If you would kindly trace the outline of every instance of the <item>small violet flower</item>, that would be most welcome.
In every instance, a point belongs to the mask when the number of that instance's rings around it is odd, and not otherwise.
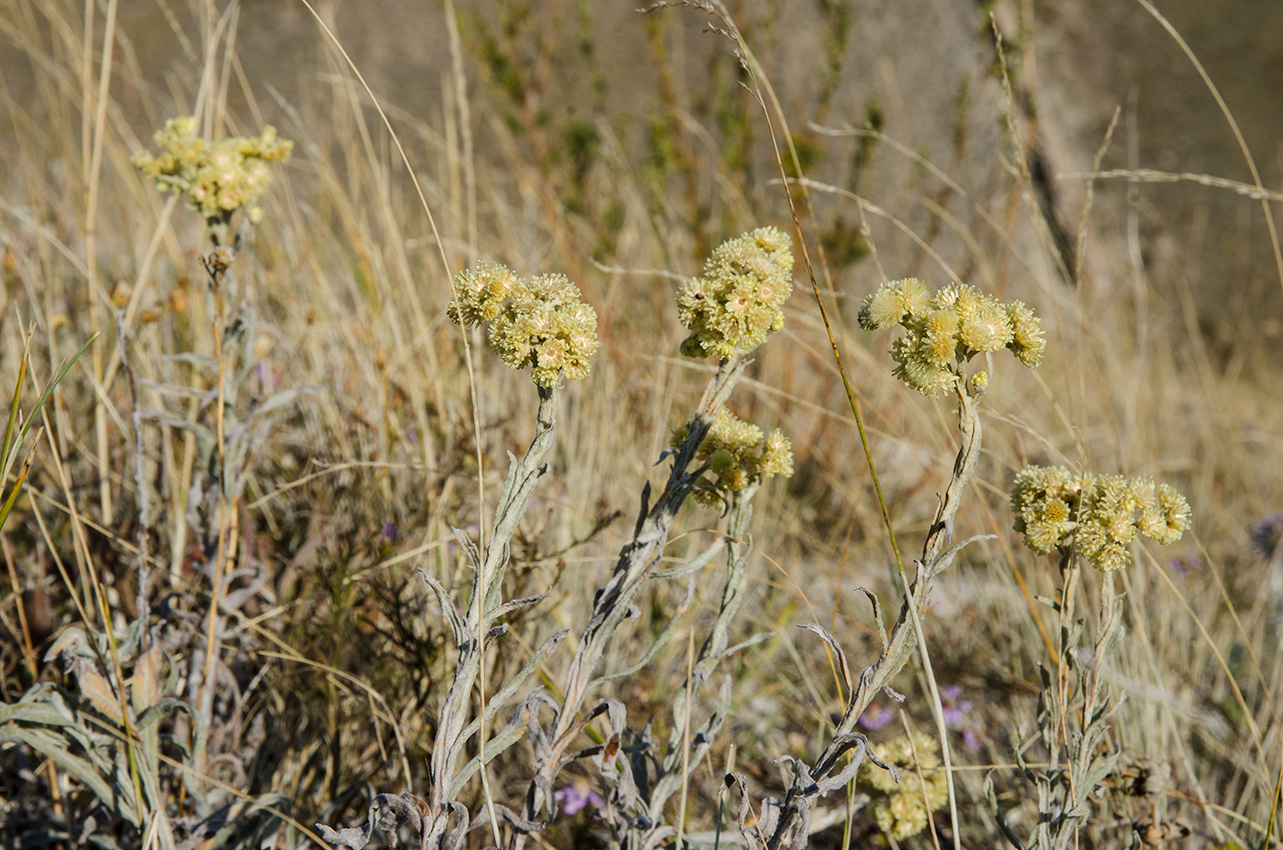
[[[394,543],[400,538],[399,529],[395,523],[389,522],[382,526],[380,536],[382,541],[388,543]]]
[[[894,719],[894,712],[881,706],[871,705],[864,712],[857,721],[859,726],[870,731],[875,731],[884,727]]]
[[[977,752],[981,747],[981,742],[977,733],[977,724],[975,719],[968,716],[974,707],[970,700],[961,700],[962,688],[956,684],[945,687],[941,692],[944,724],[948,729],[962,730],[964,745],[969,752]]]
[[[597,792],[589,788],[586,783],[577,780],[554,791],[554,797],[563,814],[567,816],[573,816],[589,805],[602,809],[605,805],[605,799]]]
[[[280,383],[281,375],[279,371],[266,362],[260,361],[254,365],[253,372],[264,388],[276,389]]]

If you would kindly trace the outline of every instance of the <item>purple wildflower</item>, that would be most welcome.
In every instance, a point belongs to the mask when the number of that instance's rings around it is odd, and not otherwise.
[[[554,797],[563,814],[567,816],[573,816],[589,805],[599,809],[605,806],[605,799],[597,792],[589,788],[587,784],[580,780],[576,780],[570,784],[557,789],[554,793]]]
[[[972,710],[973,704],[968,700],[959,700],[962,690],[961,686],[955,684],[946,687],[941,691],[943,711],[943,716],[946,728],[953,729],[960,729],[968,725],[967,714]]]
[[[1274,560],[1283,550],[1283,514],[1275,514],[1256,520],[1249,528],[1249,537],[1252,548],[1257,555],[1266,560]]]
[[[280,372],[269,363],[264,361],[260,361],[253,366],[253,373],[258,378],[260,385],[266,388],[274,389],[279,385],[281,377]]]
[[[874,731],[882,728],[892,721],[896,715],[891,710],[877,705],[870,705],[858,719],[858,725],[867,730]]]
[[[973,703],[969,700],[961,700],[962,690],[961,685],[953,684],[942,689],[941,696],[943,717],[946,728],[962,731],[964,746],[971,752],[977,752],[982,745],[977,732],[977,720],[969,716],[973,708]]]
[[[399,529],[395,523],[389,522],[382,526],[380,536],[383,541],[389,543],[395,543],[399,538]]]

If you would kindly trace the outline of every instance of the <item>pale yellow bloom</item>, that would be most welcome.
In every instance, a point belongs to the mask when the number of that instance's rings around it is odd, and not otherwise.
[[[209,219],[222,218],[238,209],[248,208],[251,221],[260,220],[262,211],[253,205],[266,191],[270,176],[266,163],[288,159],[293,146],[292,142],[278,139],[274,128],[266,126],[257,138],[238,137],[215,141],[208,141],[194,136],[196,122],[192,116],[167,119],[165,126],[153,136],[161,154],[155,156],[145,150],[135,153],[130,162],[143,174],[153,179],[159,191],[176,193],[190,207]]]
[[[1120,475],[1076,476],[1062,467],[1029,466],[1017,474],[1011,495],[1011,504],[1016,517],[1015,530],[1024,534],[1026,546],[1044,555],[1056,550],[1073,551],[1102,571],[1121,569],[1131,564],[1130,545],[1138,533],[1163,544],[1175,542],[1190,525],[1190,508],[1183,496],[1166,484],[1156,485],[1147,476],[1130,479]]]
[[[489,323],[489,341],[492,348],[506,364],[515,369],[531,367],[533,381],[544,387],[557,386],[563,378],[582,379],[589,373],[591,357],[600,346],[595,309],[581,301],[578,288],[563,275],[542,275],[523,280],[502,264],[482,262],[475,269],[460,273],[455,280],[457,299],[448,308],[447,315],[453,322],[469,326]]]
[[[706,263],[703,276],[689,280],[677,294],[679,320],[691,332],[681,345],[681,354],[691,357],[715,356],[724,359],[750,351],[763,343],[768,335],[783,328],[782,305],[792,292],[791,276],[793,261],[790,237],[774,227],[763,227],[724,243],[716,249]]]
[[[906,333],[892,344],[892,356],[898,364],[893,374],[911,388],[932,397],[955,386],[965,363],[978,354],[1009,348],[1025,366],[1038,365],[1044,345],[1040,323],[1030,310],[1020,301],[1005,304],[964,284],[954,282],[929,297],[921,281],[910,279],[884,283],[864,300],[858,319],[863,328],[873,330],[901,325]],[[972,389],[982,391],[988,384],[988,374],[972,376]]]

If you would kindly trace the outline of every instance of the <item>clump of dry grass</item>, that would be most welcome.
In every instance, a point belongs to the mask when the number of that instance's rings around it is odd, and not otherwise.
[[[431,771],[457,658],[440,595],[426,593],[419,568],[451,594],[471,581],[467,548],[450,528],[491,540],[506,451],[539,438],[539,398],[525,378],[486,362],[446,315],[452,273],[488,256],[526,275],[563,270],[596,309],[603,342],[590,377],[563,392],[547,473],[511,535],[503,598],[549,597],[512,616],[491,643],[476,691],[497,712],[495,739],[514,707],[493,699],[525,669],[558,701],[585,617],[630,537],[635,494],[714,370],[675,357],[684,335],[669,278],[694,275],[716,243],[764,222],[792,229],[762,110],[740,86],[737,60],[689,11],[638,18],[636,45],[655,70],[646,98],[610,98],[576,88],[578,79],[616,85],[589,5],[558,29],[516,2],[496,27],[477,9],[447,7],[455,51],[439,109],[429,114],[390,113],[441,233],[435,238],[362,88],[332,53],[322,54],[323,96],[277,101],[238,65],[238,11],[192,1],[172,18],[192,52],[170,68],[154,67],[116,6],[16,3],[5,25],[18,96],[6,102],[7,187],[0,215],[4,254],[3,385],[21,362],[20,323],[36,322],[25,410],[62,361],[96,330],[100,339],[49,400],[47,432],[0,539],[10,581],[0,601],[0,722],[30,738],[55,723],[71,743],[61,765],[29,740],[2,749],[4,834],[118,843],[299,844],[312,824],[362,822],[371,787],[433,796]],[[1103,647],[1127,629],[1088,685],[1128,697],[1097,730],[1110,767],[1088,817],[1065,821],[1082,843],[1263,844],[1278,787],[1279,553],[1250,547],[1249,524],[1281,510],[1283,475],[1269,459],[1283,426],[1267,335],[1248,330],[1232,340],[1208,324],[1193,290],[1219,283],[1152,273],[1107,229],[1124,194],[1097,183],[1092,206],[1071,211],[1081,243],[1068,253],[1050,236],[1027,161],[1038,120],[1022,110],[1019,68],[971,80],[948,151],[921,147],[903,103],[845,102],[835,81],[813,96],[764,88],[782,68],[765,61],[758,74],[826,309],[796,294],[783,306],[789,324],[747,367],[730,410],[793,438],[795,477],[761,484],[753,520],[698,508],[655,570],[672,572],[724,538],[732,567],[725,582],[651,581],[600,656],[600,670],[627,670],[661,636],[664,644],[633,677],[601,686],[626,712],[627,728],[613,728],[610,708],[585,732],[669,778],[645,826],[622,817],[615,775],[568,765],[555,785],[531,794],[531,750],[517,742],[453,796],[473,816],[505,802],[564,812],[540,837],[554,845],[592,846],[640,835],[701,845],[735,840],[720,777],[740,773],[744,799],[787,798],[801,774],[770,764],[785,753],[811,764],[852,710],[835,652],[795,628],[816,621],[858,668],[878,658],[883,642],[854,585],[891,600],[904,594],[825,331],[829,324],[861,410],[890,525],[902,541],[938,535],[936,497],[956,455],[952,407],[903,391],[884,341],[855,330],[856,303],[889,277],[961,281],[1037,311],[1049,341],[1037,373],[998,364],[980,416],[986,435],[953,536],[978,539],[921,602],[924,645],[895,680],[903,705],[879,696],[846,720],[876,745],[945,731],[959,815],[923,824],[958,845],[1003,841],[986,790],[1014,835],[1033,836],[1039,789],[1062,782],[1029,730],[1049,671],[1071,646]],[[1065,590],[1056,566],[1017,549],[1006,494],[1017,470],[1031,463],[1170,480],[1194,505],[1192,532],[1169,553],[1137,545],[1128,569],[1078,581],[1080,610],[1105,612],[1080,642],[1059,643],[1051,601]],[[201,263],[202,221],[156,193],[128,164],[166,114],[196,114],[212,138],[256,134],[267,119],[296,143],[233,267],[244,288],[222,320]],[[220,390],[239,423],[279,392],[292,394],[244,438],[241,486],[227,491],[226,532],[209,535],[197,499],[233,443],[201,436]],[[825,846],[873,841],[880,828],[863,786],[841,786],[790,836]],[[848,51],[877,49],[835,26],[821,77],[839,81]],[[243,315],[235,393],[218,378],[229,315]],[[723,665],[728,686],[702,687],[705,636],[739,651]],[[739,21],[766,46],[778,35],[749,3]],[[593,791],[605,820],[567,812]],[[1055,716],[1068,726],[1085,703],[1064,698]],[[142,622],[163,633],[160,654],[144,646]],[[481,704],[464,688],[458,711],[475,718]],[[573,631],[557,653],[538,654],[562,628]],[[489,825],[460,839],[484,845]],[[550,60],[573,54],[574,74]]]

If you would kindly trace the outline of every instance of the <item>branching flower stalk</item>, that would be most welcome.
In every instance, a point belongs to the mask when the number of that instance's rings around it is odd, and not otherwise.
[[[1049,759],[1045,770],[1034,770],[1024,758],[1024,747],[1017,747],[1017,762],[1037,791],[1039,819],[1027,841],[1016,836],[998,804],[991,779],[986,781],[986,792],[1007,840],[1021,850],[1064,850],[1077,845],[1079,831],[1088,823],[1101,787],[1116,769],[1121,751],[1108,748],[1109,721],[1122,703],[1112,700],[1102,683],[1111,653],[1124,636],[1122,621],[1124,594],[1115,589],[1115,574],[1131,563],[1130,545],[1142,534],[1163,545],[1177,541],[1192,522],[1188,501],[1174,489],[1145,477],[1075,474],[1064,468],[1030,466],[1017,475],[1011,496],[1016,531],[1024,533],[1026,546],[1038,553],[1058,553],[1062,587],[1058,601],[1059,629],[1055,676],[1045,668],[1036,722]],[[1084,562],[1096,568],[1102,578],[1090,656],[1080,654],[1086,624],[1075,615]]]
[[[666,456],[671,462],[666,485],[653,501],[649,482],[642,489],[641,507],[630,541],[622,548],[608,582],[598,590],[557,701],[536,690],[522,702],[507,725],[481,747],[478,755],[460,766],[466,745],[551,654],[568,632],[557,632],[492,698],[480,718],[466,720],[472,690],[483,670],[482,636],[502,631],[502,617],[540,601],[542,596],[504,602],[501,591],[509,544],[537,484],[549,468],[542,462],[552,444],[557,389],[562,377],[582,377],[597,346],[595,315],[565,278],[547,275],[523,280],[501,265],[485,264],[459,277],[449,317],[466,326],[488,323],[491,346],[514,369],[530,366],[540,397],[536,437],[521,462],[514,458],[496,509],[495,531],[483,554],[461,531],[454,534],[473,564],[472,596],[466,615],[457,610],[445,586],[425,575],[450,624],[459,653],[454,678],[442,709],[432,761],[432,798],[428,802],[408,793],[374,797],[364,826],[338,830],[317,825],[327,842],[361,850],[377,831],[394,845],[399,824],[410,822],[425,848],[459,850],[468,831],[497,815],[511,826],[508,847],[517,850],[558,815],[553,783],[568,762],[593,755],[616,786],[608,815],[625,814],[630,844],[655,834],[658,819],[632,816],[639,799],[631,765],[620,763],[626,719],[623,704],[607,697],[585,711],[591,691],[600,684],[641,669],[668,634],[624,672],[599,676],[597,669],[613,636],[625,620],[635,616],[637,596],[651,579],[691,574],[711,561],[725,545],[723,537],[682,568],[660,569],[676,514],[692,494],[717,492],[732,505],[732,533],[743,541],[749,514],[747,506],[763,477],[792,472],[791,446],[778,431],[768,436],[722,412],[747,363],[746,354],[782,325],[780,306],[791,290],[789,238],[773,228],[763,228],[723,244],[708,261],[704,277],[691,280],[679,296],[679,312],[692,335],[682,347],[687,356],[718,355],[720,363],[693,415]],[[455,798],[477,770],[525,735],[534,750],[534,773],[517,810],[488,801],[486,811],[473,818]],[[701,655],[700,675],[706,677],[726,649],[728,626],[743,597],[744,552],[732,543],[733,565],[717,623]],[[649,809],[657,813],[685,776],[667,759]],[[606,745],[572,751],[582,731],[603,714],[611,726]],[[730,702],[726,686],[717,713],[705,727],[709,737],[720,726]],[[538,716],[545,707],[553,713],[546,728]]]
[[[424,834],[429,847],[439,845],[453,810],[450,805],[464,783],[486,762],[502,751],[504,742],[515,742],[516,737],[502,734],[489,741],[484,755],[469,762],[460,771],[459,761],[467,744],[531,673],[536,670],[569,632],[562,629],[541,647],[518,675],[489,700],[484,717],[466,723],[471,695],[484,666],[482,635],[502,633],[498,620],[544,599],[544,595],[503,602],[501,591],[509,554],[509,544],[539,482],[550,468],[543,462],[551,448],[556,420],[557,388],[540,386],[536,436],[521,461],[514,460],[498,500],[494,530],[483,557],[467,535],[455,528],[455,537],[474,565],[471,600],[466,613],[461,616],[444,585],[422,572],[448,619],[459,654],[454,677],[442,707],[431,761],[432,779],[431,809],[438,815]]]
[[[580,300],[578,289],[560,274],[521,279],[504,266],[486,263],[457,277],[455,287],[459,300],[448,309],[451,320],[470,327],[488,324],[491,347],[511,368],[529,368],[539,397],[535,437],[521,460],[510,455],[510,468],[495,509],[494,529],[484,552],[459,528],[452,531],[473,568],[467,611],[460,611],[447,587],[421,570],[448,622],[458,653],[454,676],[441,709],[431,761],[432,794],[426,801],[407,792],[399,796],[381,794],[372,799],[364,826],[339,830],[317,825],[328,842],[360,850],[378,830],[394,844],[397,824],[404,819],[412,823],[424,847],[459,848],[473,822],[467,810],[454,799],[474,773],[525,735],[529,710],[524,703],[507,726],[481,745],[481,753],[460,765],[469,744],[542,665],[569,631],[563,629],[546,641],[511,680],[489,699],[481,716],[468,719],[472,693],[484,671],[485,638],[507,630],[501,620],[542,600],[544,595],[504,601],[502,591],[513,537],[540,480],[549,472],[546,457],[553,446],[558,394],[563,377],[582,378],[588,373],[589,359],[598,347],[595,311]]]
[[[1037,366],[1045,344],[1038,319],[1020,301],[1005,305],[963,284],[953,284],[930,296],[921,282],[913,278],[884,284],[866,299],[858,317],[862,327],[871,330],[900,326],[906,333],[895,341],[891,352],[898,365],[894,374],[906,385],[930,397],[947,390],[957,400],[960,444],[950,479],[942,495],[898,617],[888,636],[883,627],[880,601],[869,592],[882,644],[880,656],[853,682],[846,656],[834,637],[816,623],[807,625],[833,650],[850,697],[829,743],[812,766],[787,756],[782,759],[791,765],[794,777],[784,798],[766,798],[756,824],[749,825],[750,802],[743,776],[727,777],[741,792],[740,829],[747,843],[757,848],[798,850],[807,844],[813,800],[848,784],[866,757],[886,769],[872,754],[867,739],[856,731],[856,722],[878,693],[885,691],[896,700],[902,699],[889,686],[911,656],[918,642],[914,622],[925,618],[934,579],[949,567],[963,547],[987,534],[953,543],[954,520],[981,452],[982,428],[978,407],[993,375],[992,353],[1007,348],[1026,366]],[[978,355],[983,355],[986,369],[972,373],[968,367]]]
[[[664,819],[664,806],[687,782],[694,769],[709,753],[731,710],[731,676],[724,676],[710,712],[694,727],[685,721],[694,709],[694,698],[704,688],[722,660],[766,637],[760,633],[734,646],[729,645],[730,629],[747,592],[752,541],[747,532],[752,515],[751,501],[761,484],[755,482],[741,491],[732,493],[725,532],[709,551],[713,554],[725,544],[727,571],[715,619],[694,660],[687,688],[679,690],[672,701],[670,732],[665,746],[659,750],[649,736],[649,727],[643,730],[639,741],[630,749],[628,763],[618,768],[632,772],[632,786],[637,788],[631,818],[619,793],[613,794],[604,816],[612,830],[612,847],[624,847],[636,850],[657,846],[678,831]],[[676,577],[701,565],[709,553],[665,574]],[[612,777],[617,788],[626,789],[630,786],[618,777]],[[653,763],[654,775],[647,768]]]
[[[747,365],[743,357],[723,362],[708,385],[681,445],[674,454],[666,485],[652,505],[650,483],[643,488],[641,508],[631,540],[622,548],[611,577],[598,592],[566,677],[563,700],[553,706],[554,716],[546,732],[532,716],[530,735],[535,752],[535,772],[523,802],[521,814],[513,822],[512,850],[523,848],[528,834],[542,828],[546,822],[539,819],[546,809],[548,822],[556,816],[556,804],[551,792],[554,780],[566,763],[581,756],[600,755],[607,770],[620,754],[624,719],[622,705],[607,698],[581,717],[580,711],[590,690],[606,678],[596,676],[596,669],[616,630],[633,612],[635,598],[648,581],[656,575],[677,513],[698,483],[704,467],[691,467],[711,424]],[[589,720],[608,713],[612,728],[605,749],[591,748],[581,753],[570,753],[570,749]],[[637,792],[629,769],[618,771],[622,789],[616,792],[619,807],[630,807]],[[706,564],[714,552],[703,559]]]

